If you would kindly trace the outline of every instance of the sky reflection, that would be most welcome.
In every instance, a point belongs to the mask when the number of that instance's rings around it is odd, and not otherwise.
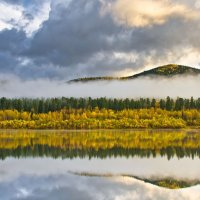
[[[57,199],[62,200],[70,199],[71,200],[110,200],[114,199],[119,200],[127,200],[131,199],[138,200],[147,200],[152,199],[157,200],[167,200],[171,199],[182,200],[196,200],[200,198],[200,186],[190,187],[192,188],[181,190],[170,190],[157,187],[147,183],[142,182],[132,178],[122,177],[103,178],[95,177],[85,177],[73,175],[67,173],[60,175],[39,176],[33,175],[24,175],[17,178],[13,181],[3,182],[5,183],[0,183],[0,191],[2,200],[15,200],[19,199],[32,200],[42,200],[44,199],[53,200]]]
[[[1,200],[15,200],[19,199],[32,200],[40,200],[44,199],[53,200],[57,199],[62,200],[66,199],[73,200],[109,200],[113,199],[120,200],[147,200],[151,199],[168,200],[174,199],[179,200],[196,200],[200,199],[200,185],[180,190],[171,190],[158,187],[132,178],[119,176],[119,174],[124,174],[147,177],[163,175],[164,176],[176,176],[178,178],[198,178],[200,181],[200,172],[198,167],[200,163],[199,159],[193,159],[186,158],[179,160],[175,158],[169,161],[165,158],[144,159],[136,158],[126,159],[128,158],[113,158],[104,160],[96,159],[76,159],[72,160],[66,159],[64,160],[60,159],[40,158],[34,159],[30,158],[16,160],[18,159],[9,158],[3,161],[0,161],[0,188]],[[108,177],[88,177],[75,175],[70,172],[89,172],[101,174],[110,173],[114,174],[116,176]]]

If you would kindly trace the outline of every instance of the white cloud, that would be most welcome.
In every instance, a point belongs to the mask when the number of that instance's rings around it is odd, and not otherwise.
[[[199,9],[200,7],[200,0],[196,0],[195,7]]]
[[[23,198],[30,196],[30,192],[26,190],[28,189],[25,188],[22,188],[18,189],[18,194],[17,192],[16,196],[18,199]]]
[[[43,3],[36,9],[29,9],[24,7],[20,5],[14,5],[6,3],[0,3],[0,31],[4,30],[5,29],[10,29],[15,28],[18,30],[23,30],[26,32],[27,36],[31,36],[34,32],[38,30],[43,22],[48,19],[50,10],[50,2],[47,1]],[[26,14],[28,14],[32,17],[30,18],[27,17]]]
[[[199,50],[197,49],[192,48],[188,48],[187,50],[187,48],[182,52],[182,56],[177,60],[177,64],[181,63],[181,64],[185,63],[189,63],[191,66],[198,67],[199,69],[200,65],[199,54]]]
[[[49,18],[49,13],[51,8],[50,7],[50,2],[46,1],[48,2],[43,3],[40,8],[39,8],[37,13],[35,13],[34,17],[33,15],[33,20],[29,21],[25,27],[25,32],[29,35],[27,36],[31,36],[34,32],[38,30],[43,22]]]
[[[13,27],[14,25],[12,24],[18,24],[21,18],[22,18],[23,8],[20,6],[7,4],[5,3],[0,3],[0,31],[2,31],[2,30],[7,28],[8,29],[14,28]]]

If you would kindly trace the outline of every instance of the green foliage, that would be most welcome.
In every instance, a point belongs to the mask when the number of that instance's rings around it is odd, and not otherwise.
[[[122,78],[118,77],[111,77],[108,76],[104,77],[89,77],[74,79],[67,82],[70,83],[83,82],[98,81],[104,80],[108,81],[115,80],[119,80]]]
[[[198,69],[186,66],[173,64],[168,64],[170,65],[162,66],[148,71],[150,72],[147,73],[156,75],[171,76],[185,74],[194,74],[192,75],[200,74],[200,70]]]
[[[195,99],[192,97],[189,99],[178,98],[175,100],[169,97],[165,99],[161,99],[159,100],[146,98],[134,99],[115,99],[99,98],[95,99],[89,98],[66,98],[64,97],[60,98],[38,99],[30,99],[26,98],[18,99],[8,99],[4,97],[0,99],[0,110],[16,110],[20,112],[25,111],[32,113],[30,114],[37,113],[46,113],[50,112],[59,111],[63,109],[95,109],[96,107],[99,109],[111,109],[117,111],[127,109],[141,109],[160,108],[164,110],[173,111],[180,111],[184,109],[200,109],[200,99]]]
[[[172,178],[167,178],[169,179],[152,180],[146,179],[142,181],[144,181],[158,186],[170,189],[176,189],[185,188],[197,185],[200,183],[199,181],[194,181],[180,180],[176,180]]]

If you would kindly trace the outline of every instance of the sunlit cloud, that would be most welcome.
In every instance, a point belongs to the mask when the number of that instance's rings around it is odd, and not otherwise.
[[[163,24],[168,20],[173,17],[179,17],[183,19],[184,20],[192,20],[199,19],[200,16],[199,11],[193,10],[185,5],[184,4],[176,3],[173,2],[168,0],[139,0],[141,1],[133,0],[118,0],[109,6],[111,12],[113,13],[115,21],[124,25],[134,27],[140,27],[151,26],[155,24]]]

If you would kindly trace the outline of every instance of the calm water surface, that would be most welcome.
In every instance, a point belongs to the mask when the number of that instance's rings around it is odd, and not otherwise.
[[[161,200],[200,200],[200,131],[196,130],[180,131],[165,130],[143,131],[132,130],[108,131],[30,131],[26,130],[16,131],[7,130],[0,133],[0,200],[14,200],[18,199],[33,200],[51,199],[88,200],[127,200],[131,199],[138,200]]]

